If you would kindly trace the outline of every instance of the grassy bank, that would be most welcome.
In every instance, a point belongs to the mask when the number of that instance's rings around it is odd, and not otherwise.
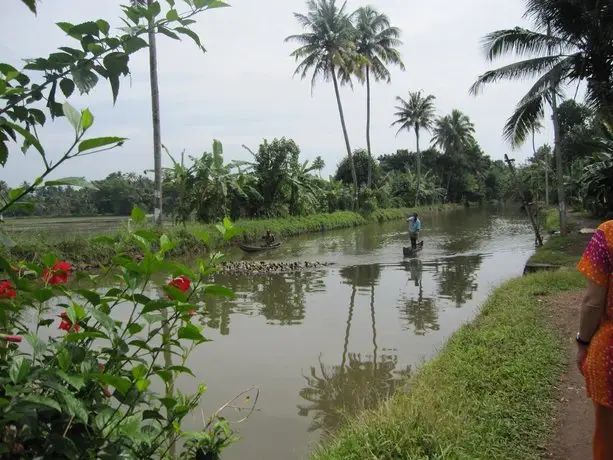
[[[255,220],[238,220],[234,224],[241,232],[240,236],[234,241],[255,242],[269,229],[279,238],[287,238],[303,234],[359,226],[369,223],[390,221],[404,218],[409,214],[409,209],[382,209],[368,215],[352,212],[340,212],[299,217]],[[24,232],[9,234],[16,244],[10,251],[10,256],[17,259],[26,260],[38,259],[47,253],[53,252],[59,257],[81,265],[101,266],[109,264],[112,256],[108,246],[96,242],[96,237],[76,235],[62,238],[51,238],[40,234],[34,235]],[[195,229],[211,236],[211,246],[223,247],[224,243],[214,225],[188,225],[187,227],[179,226],[168,226],[163,230],[178,243],[171,255],[178,257],[204,253],[206,246],[191,234]],[[136,246],[126,240],[125,233],[116,232],[104,235],[112,237],[123,251],[137,252]],[[454,205],[446,206],[423,207],[416,210],[423,216],[458,208]]]
[[[561,339],[548,322],[540,300],[541,296],[565,290],[581,288],[584,282],[580,274],[570,270],[540,273],[509,281],[495,291],[484,305],[480,314],[475,321],[462,327],[448,342],[437,357],[424,366],[412,379],[410,393],[398,395],[374,412],[368,412],[353,420],[328,444],[314,454],[315,460],[388,459],[490,459],[497,458],[525,460],[539,458],[542,454],[543,441],[550,429],[550,415],[555,399],[554,386],[564,369],[565,349],[561,344]]]

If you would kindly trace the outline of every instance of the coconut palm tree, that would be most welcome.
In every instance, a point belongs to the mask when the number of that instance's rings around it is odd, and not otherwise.
[[[333,84],[346,148],[352,171],[352,176],[354,184],[354,207],[358,203],[358,183],[339,91],[339,85],[343,83],[351,84],[351,76],[357,71],[358,56],[355,50],[355,32],[349,16],[346,12],[346,1],[339,7],[334,0],[308,0],[306,14],[294,13],[295,18],[306,31],[302,34],[287,36],[285,42],[294,42],[301,45],[290,54],[299,63],[294,74],[304,79],[311,72],[311,84],[312,90],[317,79],[322,78],[326,81],[332,80]]]
[[[432,95],[423,96],[421,91],[409,93],[409,100],[407,101],[400,97],[395,98],[400,105],[395,107],[397,111],[394,115],[398,118],[391,125],[400,125],[397,135],[403,128],[410,132],[411,128],[415,131],[416,141],[417,175],[417,179],[415,199],[415,206],[419,205],[419,197],[421,173],[421,157],[419,143],[419,138],[420,128],[429,131],[432,127],[435,113],[434,108],[434,103],[435,97]]]
[[[382,81],[391,82],[391,75],[386,65],[398,65],[402,70],[406,69],[397,48],[403,44],[399,38],[401,33],[399,28],[391,26],[388,16],[381,13],[369,6],[356,9],[352,16],[356,33],[356,51],[363,59],[363,73],[365,77],[367,96],[366,140],[368,153],[372,157],[370,133],[371,91],[370,84],[371,74],[375,81]],[[367,186],[372,189],[372,168],[369,162]]]
[[[566,233],[565,202],[563,182],[563,171],[557,105],[557,98],[562,88],[568,84],[578,84],[583,81],[587,81],[586,98],[591,106],[599,111],[604,120],[613,120],[613,68],[609,65],[613,58],[613,49],[609,46],[613,39],[613,12],[608,2],[567,0],[527,0],[526,16],[534,22],[533,30],[517,27],[513,29],[494,31],[484,38],[484,47],[488,61],[514,54],[519,61],[482,74],[470,90],[476,94],[485,85],[505,79],[514,80],[533,78],[537,81],[521,100],[504,128],[504,134],[514,146],[523,144],[536,121],[543,118],[545,104],[551,105],[554,130],[554,151],[556,162],[561,233]]]
[[[432,144],[442,149],[444,153],[454,160],[458,160],[461,154],[476,142],[474,137],[475,131],[474,124],[470,121],[469,117],[458,110],[454,109],[451,114],[440,117],[434,122]],[[446,198],[448,197],[452,174],[451,168],[448,173],[448,180],[446,190]]]

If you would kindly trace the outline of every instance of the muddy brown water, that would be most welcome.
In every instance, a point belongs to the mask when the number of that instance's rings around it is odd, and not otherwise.
[[[208,315],[199,319],[207,327],[203,333],[213,341],[200,346],[191,356],[189,364],[197,378],[182,378],[177,383],[178,389],[192,393],[200,382],[208,386],[201,408],[205,416],[245,390],[255,387],[260,391],[256,409],[247,420],[236,427],[241,439],[224,452],[223,458],[228,460],[251,459],[274,460],[305,459],[325,436],[339,428],[345,419],[362,410],[374,407],[405,384],[407,375],[421,363],[434,355],[457,328],[473,318],[491,290],[508,278],[521,275],[524,264],[534,249],[534,238],[527,222],[521,214],[490,209],[469,209],[422,218],[424,249],[414,258],[404,260],[401,247],[409,245],[406,222],[399,221],[299,237],[286,241],[280,249],[263,254],[244,254],[234,248],[229,255],[230,259],[326,262],[334,265],[295,273],[241,276],[225,274],[215,280],[234,289],[237,298],[230,301],[207,299]],[[225,409],[224,414],[229,421],[241,419],[247,412],[236,409]],[[202,415],[198,413],[188,421],[186,429],[202,429]],[[248,408],[255,394],[252,389],[250,403],[240,399],[233,406]]]

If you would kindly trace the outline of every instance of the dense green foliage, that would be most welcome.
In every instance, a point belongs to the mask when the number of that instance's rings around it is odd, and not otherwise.
[[[480,315],[473,323],[463,326],[450,340],[436,358],[421,369],[410,381],[410,392],[397,395],[377,410],[365,413],[351,420],[330,443],[314,454],[316,460],[355,460],[367,458],[403,459],[410,460],[426,458],[441,460],[466,458],[485,459],[501,458],[523,460],[541,457],[542,444],[551,423],[551,410],[556,400],[555,387],[562,372],[565,352],[559,336],[551,329],[539,296],[582,287],[585,283],[579,273],[568,271],[556,273],[542,273],[513,280],[498,288],[485,304]]]

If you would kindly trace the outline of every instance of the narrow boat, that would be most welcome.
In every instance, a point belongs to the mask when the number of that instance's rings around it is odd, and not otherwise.
[[[403,247],[403,256],[406,257],[410,257],[415,256],[418,252],[422,250],[424,242],[420,241],[421,242],[417,243],[417,247],[414,249],[410,247]]]
[[[240,249],[244,251],[245,252],[257,252],[269,250],[278,248],[281,244],[280,242],[276,242],[270,245],[260,246],[251,246],[243,244],[239,244]]]

